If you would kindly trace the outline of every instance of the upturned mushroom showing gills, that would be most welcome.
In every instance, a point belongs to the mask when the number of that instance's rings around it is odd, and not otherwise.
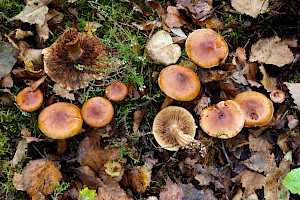
[[[34,90],[33,91],[31,87],[26,87],[17,94],[16,99],[16,103],[20,109],[26,112],[31,112],[35,111],[40,108],[43,102],[43,95],[42,91],[38,88]]]
[[[83,105],[81,111],[82,117],[85,123],[90,126],[93,127],[97,128],[106,126],[108,124],[112,121],[114,114],[114,110],[113,106],[110,101],[102,97],[95,97],[88,99]]]
[[[153,124],[153,134],[156,140],[161,147],[171,151],[177,151],[181,147],[187,146],[190,142],[194,140],[194,138],[196,131],[196,126],[195,121],[191,113],[185,109],[181,107],[173,106],[169,106],[158,113],[155,118]]]
[[[82,127],[83,121],[81,116],[80,109],[76,106],[72,104],[64,102],[58,102],[60,103],[55,103],[43,109],[39,115],[38,120],[38,124],[39,128],[42,132],[44,134],[48,137],[54,139],[59,139],[61,140],[69,138],[79,133]]]
[[[171,98],[180,101],[188,101],[192,100],[197,97],[200,91],[201,85],[200,86],[200,81],[196,73],[191,69],[187,67],[180,65],[172,65],[165,68],[161,71],[159,75],[158,82],[159,86],[164,93]]]
[[[99,64],[99,57],[103,59],[107,59],[106,49],[105,45],[96,37],[90,34],[80,33],[74,28],[68,28],[59,39],[49,47],[43,50],[44,60],[44,65],[45,71],[50,78],[55,82],[60,84],[64,88],[68,90],[73,90],[80,89],[86,87],[91,80],[98,80],[102,79],[102,74],[101,70],[106,67],[106,64],[102,63]]]
[[[272,101],[266,97],[266,96],[261,93],[253,91],[246,91],[248,92],[243,92],[237,95],[234,101],[238,103],[240,106],[244,114],[245,122],[245,127],[249,127],[262,126],[267,125],[272,118],[273,116],[274,109]]]
[[[216,66],[222,63],[226,60],[228,53],[228,46],[224,38],[211,29],[199,29],[194,31],[188,36],[188,37],[185,44],[188,57],[195,63],[201,67],[204,68],[209,68],[215,66]]]
[[[105,92],[106,97],[111,101],[118,102],[124,100],[128,94],[128,87],[123,83],[119,81],[117,82],[115,82],[107,86]]]
[[[224,139],[231,138],[237,135],[242,129],[244,125],[244,117],[243,112],[240,107],[237,103],[231,100],[222,101],[215,105],[207,107],[201,111],[200,125],[204,132],[211,136]]]
[[[285,98],[285,93],[281,90],[275,90],[271,92],[270,95],[270,99],[275,103],[280,103],[284,102]]]

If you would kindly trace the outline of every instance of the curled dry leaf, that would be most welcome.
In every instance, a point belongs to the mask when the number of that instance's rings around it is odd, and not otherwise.
[[[171,28],[177,28],[182,26],[187,23],[181,18],[181,17],[179,12],[176,7],[172,6],[168,6],[167,9],[167,13],[165,21],[167,25]]]
[[[234,9],[241,13],[246,14],[255,18],[260,14],[266,13],[269,6],[269,0],[242,0],[244,1],[236,0],[231,0],[231,4]]]
[[[293,54],[286,44],[283,43],[279,37],[275,36],[276,37],[261,39],[251,47],[250,60],[252,62],[258,61],[259,63],[272,64],[281,67],[285,65],[293,62],[294,58]]]
[[[150,184],[151,178],[151,169],[149,166],[145,165],[144,166],[140,166],[136,167],[132,170],[130,172],[128,176],[128,178],[131,184],[130,184],[135,191],[141,194],[145,192],[147,188]]]
[[[134,117],[133,128],[133,132],[134,132],[138,131],[139,127],[144,115],[145,115],[145,114],[147,110],[148,109],[143,109],[139,110],[136,110],[134,113]]]
[[[290,93],[294,101],[293,101],[296,105],[296,107],[299,111],[300,109],[300,92],[299,94],[300,88],[300,83],[292,83],[284,82],[284,83],[287,87],[289,89],[289,93]]]
[[[220,81],[227,77],[227,72],[222,70],[218,70],[206,69],[200,68],[198,74],[199,78],[203,83],[207,83],[215,81]]]
[[[277,81],[278,80],[274,77],[270,77],[267,73],[263,65],[262,65],[260,66],[259,67],[259,68],[261,72],[263,75],[263,77],[261,81],[262,84],[267,91],[267,92],[271,92],[277,89],[276,85]]]
[[[50,195],[57,186],[58,186],[59,182],[62,178],[62,176],[59,170],[53,162],[47,159],[39,159],[37,160],[32,160],[26,165],[21,174],[16,173],[13,179],[13,183],[17,190],[25,190],[31,197],[41,193],[45,195]]]
[[[186,8],[192,17],[193,21],[196,23],[202,20],[206,17],[210,15],[212,12],[213,6],[212,8],[213,0],[176,0],[177,6],[178,8],[182,7]]]
[[[42,69],[43,67],[42,49],[36,49],[26,48],[21,51],[21,52],[18,56],[18,63],[24,62],[27,61],[31,61],[33,65],[35,70]]]
[[[194,110],[196,113],[196,115],[200,115],[202,110],[210,105],[211,101],[211,98],[204,95],[203,94],[200,100],[199,100],[194,108]]]
[[[38,70],[37,72],[33,73],[25,69],[18,68],[13,70],[12,69],[12,74],[18,79],[25,79],[36,80],[41,78],[45,76],[46,75],[44,71],[45,70]]]
[[[163,30],[161,30],[152,35],[154,36],[147,42],[146,46],[146,50],[148,54],[148,55],[154,62],[158,64],[162,64],[167,66],[176,63],[181,55],[181,49],[179,45],[173,43],[172,39],[169,33]]]
[[[24,31],[20,29],[16,29],[15,36],[15,38],[19,40],[20,39],[22,39],[29,36],[31,36],[34,34],[30,31]]]
[[[133,26],[140,30],[144,31],[148,31],[156,28],[161,27],[161,22],[157,20],[153,20],[155,21],[150,21],[144,22],[139,24],[135,22],[132,23]]]
[[[184,195],[183,191],[181,187],[175,183],[174,183],[168,178],[165,186],[164,186],[160,192],[159,196],[159,200],[182,200],[182,199]]]
[[[0,79],[8,75],[11,71],[13,67],[17,60],[16,61],[17,52],[16,50],[13,46],[8,43],[1,41],[0,42]]]
[[[225,30],[226,28],[223,24],[218,18],[214,17],[210,17],[208,18],[203,21],[201,21],[199,20],[197,24],[204,28],[207,28],[219,30]]]
[[[79,167],[74,169],[74,170],[79,178],[83,183],[86,186],[91,189],[96,189],[99,184],[99,181],[97,177],[96,178],[96,173],[88,166],[81,166]]]
[[[56,84],[58,83],[54,84],[53,89],[53,91],[55,94],[67,99],[74,100],[75,100],[75,98],[74,94],[67,90],[61,87],[60,84]]]

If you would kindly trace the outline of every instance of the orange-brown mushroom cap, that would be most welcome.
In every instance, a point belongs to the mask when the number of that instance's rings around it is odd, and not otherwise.
[[[35,111],[40,108],[43,102],[43,95],[42,91],[38,88],[33,91],[31,87],[26,87],[17,94],[16,99],[16,103],[20,109],[26,112],[31,112]]]
[[[281,90],[275,90],[271,92],[270,95],[270,99],[275,103],[282,103],[285,99],[285,93]]]
[[[237,135],[242,129],[244,125],[244,116],[242,111],[239,105],[235,102],[231,100],[222,101],[215,105],[206,108],[202,110],[201,114],[200,125],[204,132],[211,136],[224,139],[231,138]]]
[[[183,146],[181,143],[185,144],[185,145],[192,141],[195,135],[196,131],[196,126],[195,121],[193,117],[190,112],[185,109],[181,107],[174,106],[170,106],[165,108],[157,114],[155,118],[153,123],[153,127],[152,131],[155,138],[159,145],[164,148],[171,151],[176,151]]]
[[[163,69],[160,73],[158,80],[159,86],[164,93],[170,97],[176,100],[181,101],[188,101],[192,100],[197,97],[200,91],[201,85],[200,86],[200,81],[196,73],[191,69],[187,67],[180,65],[172,65]]]
[[[99,65],[99,57],[103,58],[103,59],[107,58],[106,49],[105,45],[96,37],[92,35],[78,32],[75,28],[67,29],[59,39],[49,47],[43,50],[44,58],[44,65],[45,71],[50,78],[55,82],[60,84],[64,88],[68,90],[74,90],[86,87],[90,81],[95,79],[98,80],[102,79],[102,74],[101,69],[105,68],[107,64],[101,63]],[[89,68],[84,68],[87,66]],[[82,66],[82,69],[79,68]]]
[[[211,29],[200,29],[193,31],[188,37],[185,44],[188,57],[195,63],[201,67],[204,68],[208,68],[219,65],[221,63],[226,60],[228,53],[228,46],[224,38]]]
[[[114,114],[114,110],[113,106],[110,101],[102,97],[95,97],[88,99],[83,105],[81,111],[82,117],[85,123],[92,127],[98,128],[101,127],[105,126],[111,122],[113,118]]]
[[[262,126],[266,125],[272,118],[274,109],[272,101],[266,97],[266,96],[261,93],[253,91],[249,91],[238,94],[234,100],[234,101],[238,103],[243,111],[245,120],[245,127],[249,127]]]
[[[76,106],[72,104],[64,102],[59,102],[50,105],[42,110],[38,118],[38,124],[39,128],[47,137],[55,139],[66,139],[71,137],[79,133],[82,127],[83,121],[81,116],[80,109]]]
[[[124,83],[117,81],[119,82],[115,82],[107,86],[105,92],[107,98],[112,101],[117,102],[124,100],[128,94],[128,88]]]

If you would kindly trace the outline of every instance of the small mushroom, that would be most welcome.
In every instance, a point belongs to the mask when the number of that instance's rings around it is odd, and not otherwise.
[[[82,117],[85,123],[90,126],[93,127],[97,128],[106,126],[108,124],[112,121],[114,114],[114,110],[113,106],[110,101],[105,98],[101,97],[95,97],[88,99],[83,105],[81,111]]]
[[[285,93],[281,90],[275,90],[271,92],[270,95],[270,99],[275,103],[282,103],[285,99]]]
[[[196,73],[191,69],[187,67],[180,65],[172,65],[165,68],[160,72],[158,80],[159,86],[164,93],[171,98],[180,101],[188,101],[192,100],[197,97],[200,91],[201,85],[200,86],[200,81]]]
[[[204,132],[211,136],[224,139],[231,138],[237,135],[242,129],[244,125],[244,117],[243,112],[240,107],[237,103],[231,100],[222,101],[215,105],[207,107],[202,110],[201,114],[200,125]]]
[[[228,46],[224,38],[211,29],[199,29],[194,31],[193,31],[188,37],[185,44],[188,57],[195,63],[201,67],[204,68],[209,68],[215,66],[216,66],[222,63],[226,60],[228,53]]]
[[[245,127],[249,127],[262,126],[266,125],[272,118],[274,109],[272,101],[266,97],[266,96],[261,93],[253,91],[248,91],[238,94],[234,100],[236,102],[239,104],[244,114],[245,122]]]
[[[191,113],[185,109],[181,107],[173,106],[169,106],[158,113],[155,118],[153,124],[153,134],[156,140],[160,146],[168,150],[173,151],[177,151],[180,147],[184,147],[188,145],[194,138],[196,131],[196,126],[195,121]]]
[[[44,58],[44,65],[45,71],[50,78],[55,82],[60,84],[64,88],[68,90],[74,90],[86,87],[90,81],[94,79],[98,80],[102,79],[102,74],[101,70],[106,67],[106,64],[102,63],[99,64],[99,57],[103,59],[107,58],[106,48],[102,42],[96,37],[92,35],[84,33],[79,33],[75,28],[67,29],[59,39],[49,47],[43,50]]]
[[[31,112],[35,111],[40,108],[43,102],[43,95],[42,91],[38,88],[34,90],[33,91],[31,87],[26,87],[17,94],[16,99],[16,103],[20,109],[26,112]]]
[[[107,86],[105,92],[107,98],[112,101],[117,102],[124,100],[128,94],[128,88],[124,83],[117,81],[119,82],[115,82]]]

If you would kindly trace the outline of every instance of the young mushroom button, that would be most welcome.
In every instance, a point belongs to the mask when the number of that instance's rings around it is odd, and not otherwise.
[[[188,37],[185,44],[188,57],[195,63],[201,67],[204,68],[209,68],[215,66],[216,66],[222,63],[226,60],[228,53],[228,46],[224,38],[211,29],[199,29],[194,31],[188,36]]]
[[[180,101],[188,101],[192,100],[197,97],[200,91],[200,81],[196,73],[191,69],[187,67],[180,65],[172,65],[163,69],[160,73],[158,80],[159,86],[164,93],[171,98]]]
[[[238,94],[234,100],[236,102],[239,104],[244,114],[245,122],[245,127],[249,127],[262,126],[266,125],[272,118],[274,109],[272,101],[269,99],[264,95],[258,92],[252,91],[249,91]]]
[[[34,90],[33,91],[31,87],[26,87],[17,94],[16,99],[16,103],[20,109],[26,112],[31,112],[35,111],[40,108],[43,102],[43,95],[42,91],[38,88]]]
[[[187,146],[190,142],[194,140],[194,138],[196,131],[196,126],[195,121],[192,115],[185,109],[181,107],[173,106],[169,106],[158,113],[155,118],[153,124],[153,134],[157,142],[161,147],[171,151],[177,151],[181,147]]]
[[[106,87],[105,93],[107,98],[112,101],[117,102],[124,100],[128,94],[128,89],[126,85],[124,83],[120,82],[114,82]]]
[[[200,125],[204,132],[211,136],[224,139],[231,138],[237,135],[242,129],[244,125],[244,116],[242,111],[239,105],[235,102],[231,100],[222,101],[217,104],[213,106],[210,106],[202,110],[201,114]]]

